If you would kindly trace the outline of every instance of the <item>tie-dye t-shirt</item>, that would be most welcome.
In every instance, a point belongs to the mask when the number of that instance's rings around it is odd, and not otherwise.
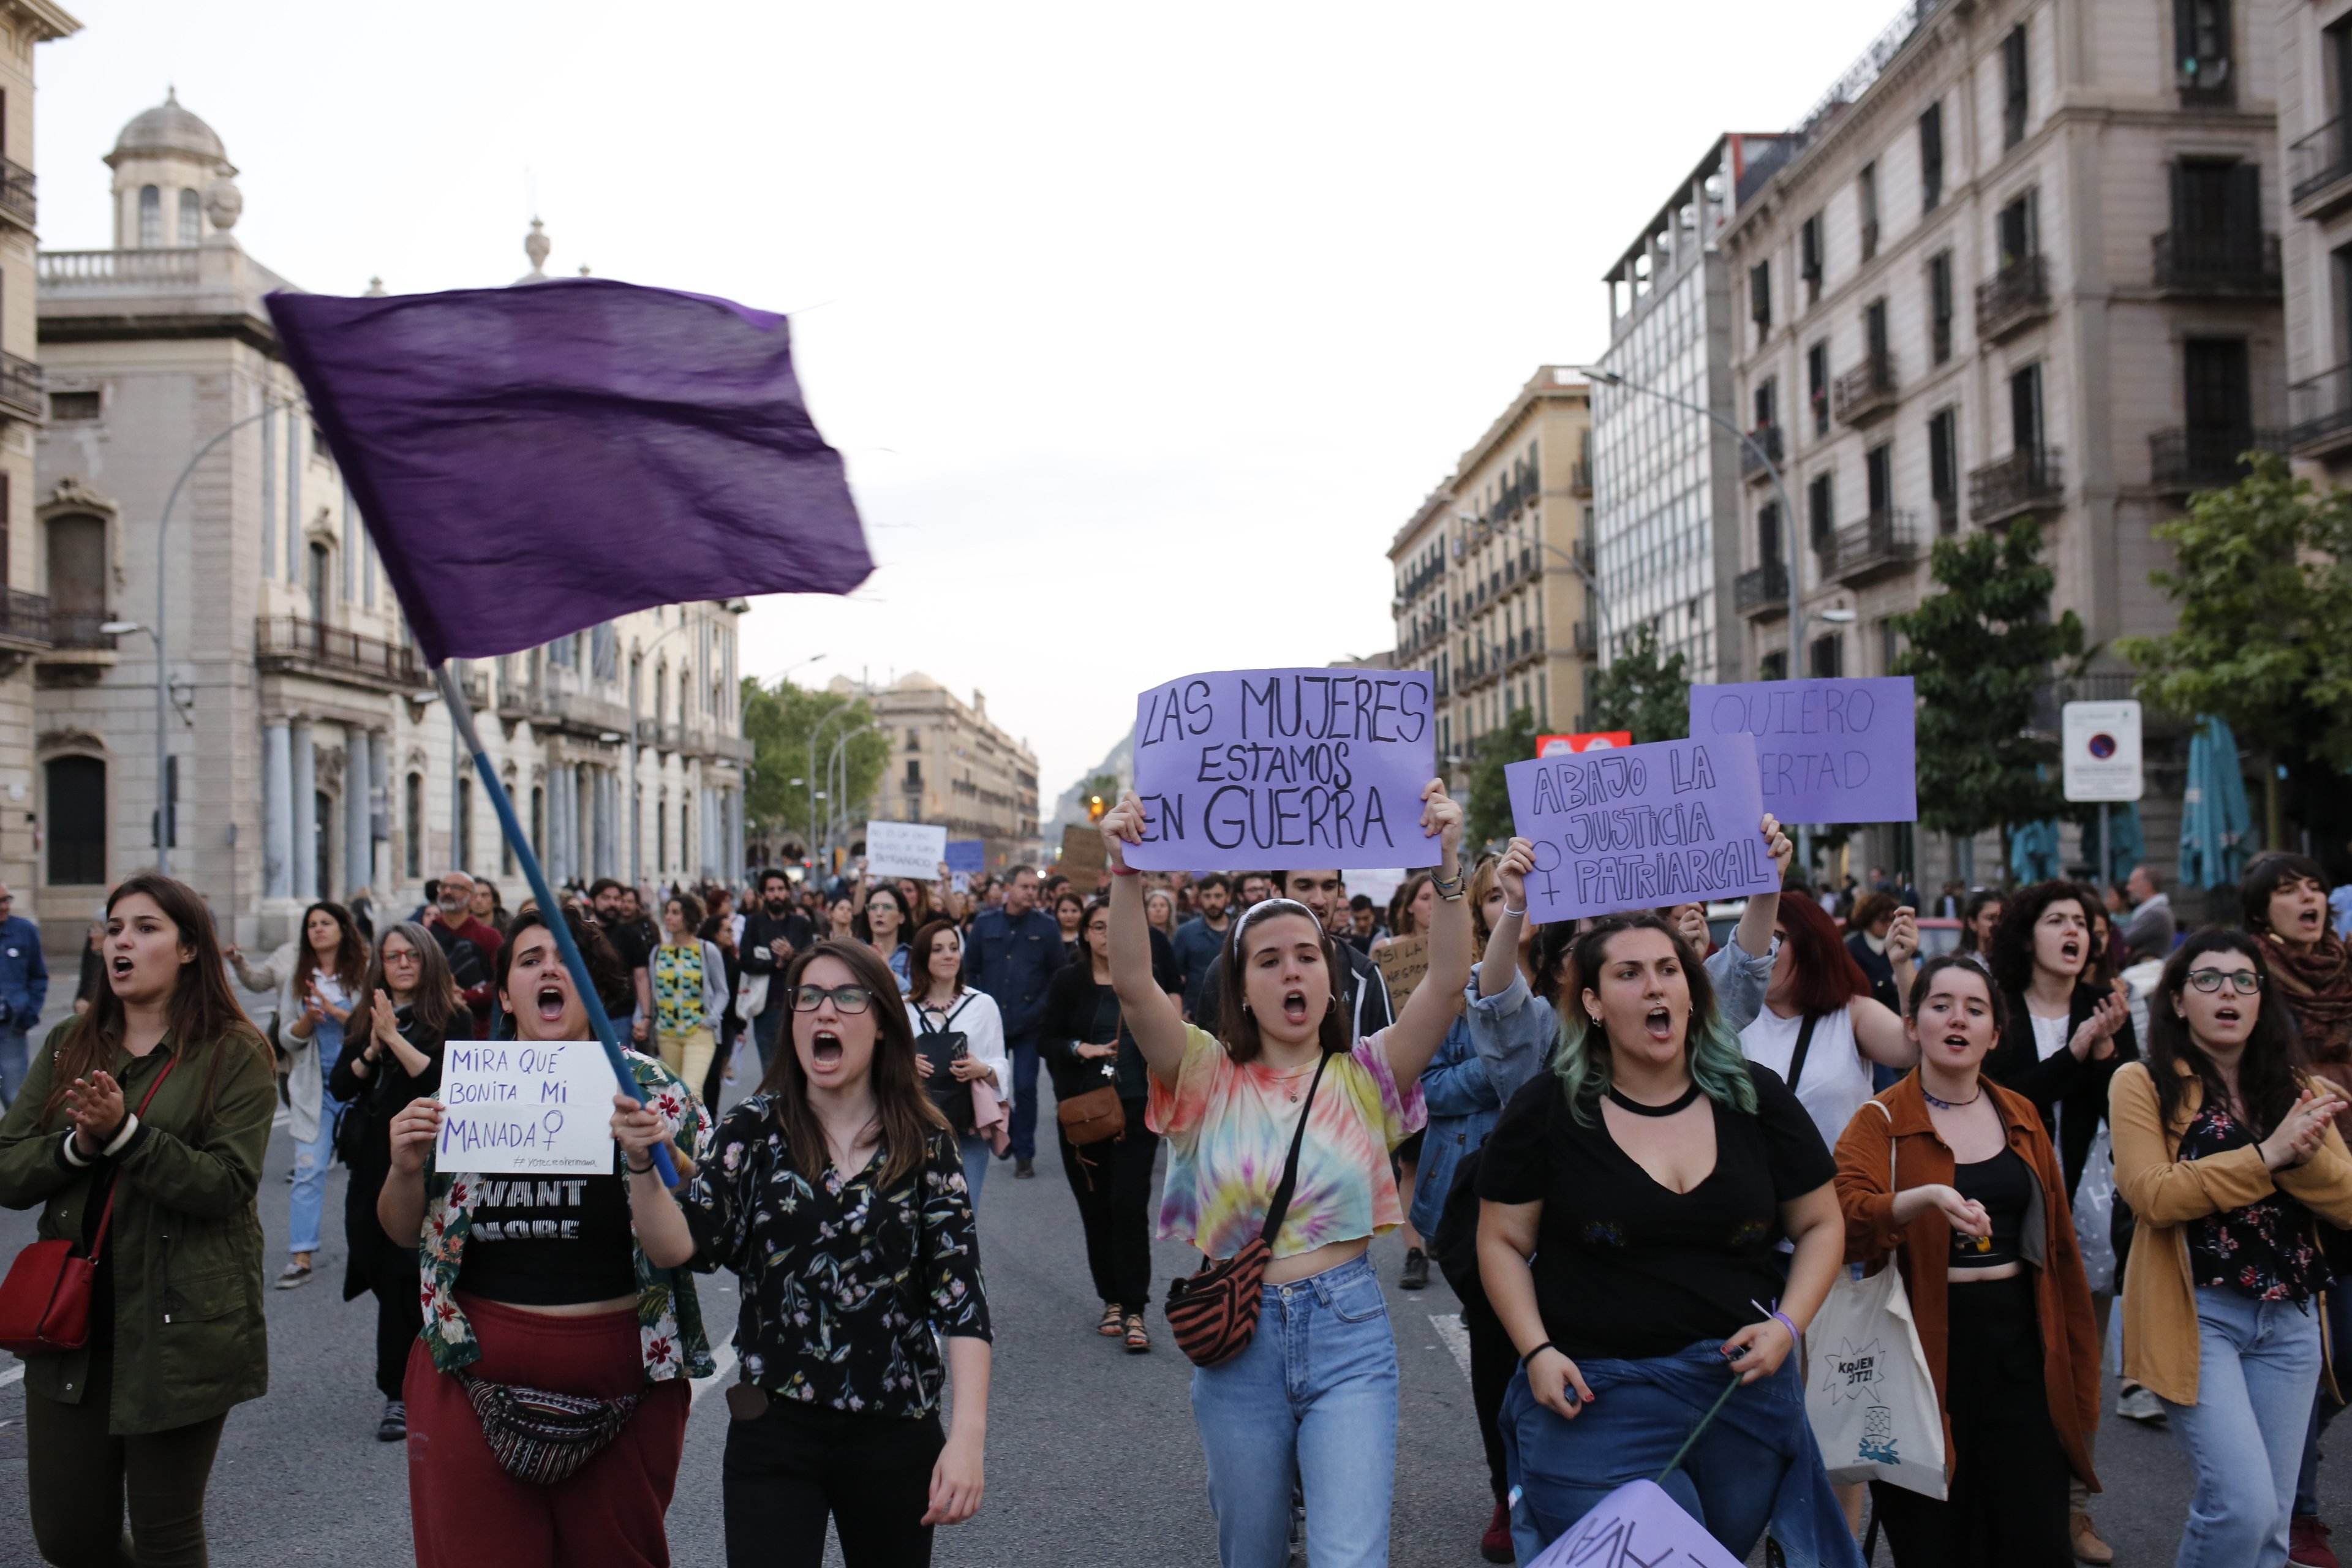
[[[1188,1026],[1185,1055],[1172,1089],[1153,1074],[1146,1121],[1167,1139],[1171,1155],[1157,1234],[1187,1242],[1214,1259],[1231,1257],[1262,1228],[1315,1068],[1278,1071],[1261,1063],[1236,1065],[1213,1035]],[[1391,1151],[1427,1121],[1420,1086],[1401,1094],[1385,1058],[1383,1032],[1360,1039],[1350,1054],[1331,1057],[1315,1095],[1292,1202],[1271,1250],[1281,1258],[1396,1228],[1404,1218],[1390,1162]]]

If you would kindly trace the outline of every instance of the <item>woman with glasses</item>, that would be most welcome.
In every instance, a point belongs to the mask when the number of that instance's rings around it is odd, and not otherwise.
[[[892,883],[877,883],[868,889],[853,928],[856,939],[867,944],[894,974],[902,993],[909,984],[911,972],[908,936],[912,929],[906,896]]]
[[[2352,1163],[2334,1121],[2344,1101],[2333,1085],[2300,1067],[2293,1017],[2273,997],[2263,944],[2241,933],[2210,928],[2191,935],[2168,962],[2153,1000],[2148,1059],[2116,1070],[2111,1088],[2116,1190],[2137,1215],[2140,1232],[2128,1261],[2125,1289],[2124,1368],[2158,1397],[2196,1475],[2178,1561],[2181,1568],[2278,1568],[2287,1561],[2293,1496],[2324,1352],[2314,1300],[2330,1283],[2313,1220],[2352,1226]]]
[[[760,1090],[723,1119],[711,1160],[676,1194],[640,1175],[636,1223],[648,1247],[691,1253],[699,1269],[725,1268],[740,1279],[740,1382],[727,1395],[731,1415],[721,1479],[729,1563],[821,1568],[828,1515],[835,1524],[845,1568],[920,1568],[930,1562],[933,1527],[968,1521],[981,1507],[992,1345],[976,1230],[956,1142],[916,1074],[917,1043],[895,977],[870,946],[824,942],[794,959],[781,984],[792,1008],[790,1049],[779,1050]],[[635,1170],[663,1130],[625,1098],[613,1124]],[[943,1383],[952,1383],[952,1423],[943,1434],[939,1411]]]

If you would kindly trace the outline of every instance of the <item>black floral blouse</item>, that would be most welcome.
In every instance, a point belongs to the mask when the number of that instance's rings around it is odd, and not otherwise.
[[[2190,1268],[2195,1286],[2226,1288],[2260,1300],[2307,1301],[2329,1284],[2326,1262],[2315,1242],[2312,1216],[2302,1202],[2281,1190],[2241,1208],[2189,1221],[2188,1232]],[[2183,1131],[2177,1158],[2184,1162],[2252,1145],[2258,1142],[2251,1129],[2220,1104],[2204,1105]]]
[[[880,1188],[883,1155],[846,1179],[830,1166],[814,1184],[793,1169],[782,1128],[761,1094],[736,1105],[719,1125],[712,1156],[678,1197],[698,1247],[696,1268],[730,1270],[742,1280],[737,1342],[742,1379],[781,1398],[851,1412],[914,1418],[936,1408],[944,1374],[941,1337],[992,1339],[973,1217],[956,1142],[944,1131],[932,1136],[926,1162],[887,1190]]]

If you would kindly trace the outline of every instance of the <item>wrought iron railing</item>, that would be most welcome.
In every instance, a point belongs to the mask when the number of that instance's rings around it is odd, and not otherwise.
[[[1977,288],[1978,335],[1984,340],[1996,341],[2047,313],[2050,304],[2046,258],[2038,253],[2012,260]]]
[[[2010,456],[1973,469],[1970,474],[1970,516],[1979,523],[1990,523],[2036,507],[2056,503],[2063,494],[2062,454],[2056,447],[2031,447],[2018,449]]]

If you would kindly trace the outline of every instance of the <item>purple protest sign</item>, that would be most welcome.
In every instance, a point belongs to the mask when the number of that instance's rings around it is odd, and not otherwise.
[[[1295,668],[1210,672],[1166,682],[1139,695],[1134,741],[1135,788],[1148,816],[1144,843],[1128,847],[1127,862],[1140,869],[1418,868],[1438,863],[1438,842],[1422,831],[1423,792],[1435,773],[1433,679],[1427,671]]]
[[[1527,879],[1528,918],[1538,923],[1713,898],[1737,898],[1779,890],[1780,877],[1759,830],[1764,810],[1753,738],[1738,733],[1702,741],[1672,741],[1510,763],[1504,769],[1516,832],[1534,844],[1535,869]]]
[[[1534,1558],[1528,1568],[1740,1568],[1739,1561],[1654,1481],[1640,1479],[1616,1489]]]
[[[1695,740],[1742,731],[1756,735],[1765,807],[1785,823],[1826,824],[1916,821],[1914,680],[1909,676],[1697,685],[1689,688],[1690,735]]]
[[[977,874],[985,871],[986,845],[984,840],[950,840],[946,846],[945,860],[951,873]]]

